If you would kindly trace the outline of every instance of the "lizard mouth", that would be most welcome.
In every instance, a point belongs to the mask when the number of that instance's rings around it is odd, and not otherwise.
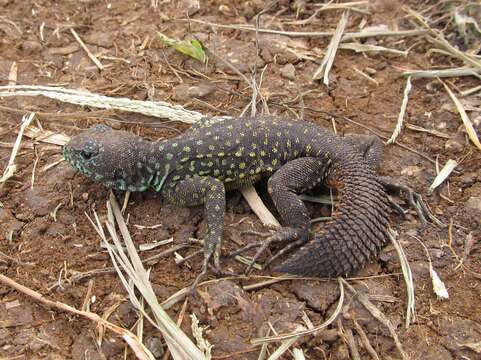
[[[63,151],[63,155],[66,161],[76,170],[90,177],[97,177],[94,172],[93,167],[95,167],[95,158],[99,152],[97,147],[88,144],[80,149],[76,149],[74,140],[73,138],[70,142],[65,145]]]

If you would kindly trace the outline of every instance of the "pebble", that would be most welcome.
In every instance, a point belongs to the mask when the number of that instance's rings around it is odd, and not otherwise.
[[[150,351],[155,358],[160,358],[163,354],[164,353],[161,339],[158,337],[150,337],[146,339],[146,346]]]
[[[0,238],[9,239],[12,233],[16,233],[18,231],[23,227],[24,223],[16,219],[13,215],[9,209],[0,208],[0,227],[2,231],[0,234]]]
[[[465,206],[467,210],[476,210],[481,211],[481,197],[479,197],[473,196],[469,198],[465,205]]]
[[[24,51],[29,54],[35,53],[41,50],[42,49],[42,45],[37,41],[31,40],[27,40],[22,43],[21,46]]]
[[[419,166],[413,165],[412,166],[408,166],[403,169],[402,168],[401,175],[414,176],[415,176],[421,172],[422,170]]]
[[[211,84],[202,83],[197,85],[181,84],[174,87],[173,95],[173,99],[179,101],[185,101],[190,100],[193,98],[197,98],[201,99],[206,97],[212,93],[213,93],[215,89]]]
[[[450,151],[455,153],[459,153],[463,151],[464,147],[464,145],[459,142],[458,141],[453,139],[448,139],[450,140],[447,140],[444,147],[445,147],[445,150]]]
[[[291,63],[287,63],[287,64],[281,67],[280,70],[281,75],[286,78],[293,81],[295,80],[295,67]]]
[[[181,0],[179,5],[179,9],[183,9],[183,11],[187,13],[188,16],[192,16],[198,12],[201,8],[199,0]]]

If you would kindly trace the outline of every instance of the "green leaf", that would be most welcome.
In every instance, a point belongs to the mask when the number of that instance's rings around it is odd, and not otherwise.
[[[203,49],[201,42],[195,39],[190,41],[178,40],[170,38],[163,34],[157,31],[157,35],[158,35],[161,42],[167,45],[172,47],[178,51],[195,59],[205,63],[206,59],[206,55]]]

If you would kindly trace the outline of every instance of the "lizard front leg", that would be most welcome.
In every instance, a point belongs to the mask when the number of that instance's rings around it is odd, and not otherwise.
[[[195,175],[191,178],[185,179],[165,189],[163,195],[167,201],[175,205],[189,207],[200,205],[204,204],[205,215],[207,218],[207,235],[204,241],[204,260],[202,270],[193,283],[192,289],[194,289],[202,277],[206,274],[210,259],[214,257],[214,265],[218,270],[219,266],[219,258],[226,203],[225,196],[225,188],[223,183],[219,180],[212,177],[203,177]]]

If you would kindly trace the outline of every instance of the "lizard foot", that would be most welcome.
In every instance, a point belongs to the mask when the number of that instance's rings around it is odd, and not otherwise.
[[[274,234],[270,234],[266,240],[253,243],[245,246],[230,254],[229,256],[231,257],[253,248],[259,247],[259,248],[246,269],[244,274],[248,274],[251,270],[253,265],[258,259],[272,244],[290,242],[290,243],[268,260],[267,264],[269,264],[278,257],[295,247],[307,241],[309,236],[308,231],[303,229],[288,227],[284,227],[276,230]],[[266,265],[262,266],[265,268]]]
[[[415,210],[423,226],[430,222],[434,223],[438,225],[443,225],[443,223],[433,215],[431,211],[420,194],[414,191],[407,186],[387,177],[381,177],[380,182],[388,192],[393,192],[399,194],[405,194],[408,205]],[[403,216],[405,216],[404,210],[397,204],[390,200],[391,206],[393,206],[395,210]]]
[[[195,295],[197,291],[197,286],[202,278],[205,276],[208,270],[210,260],[212,257],[214,253],[214,251],[210,251],[210,252],[205,254],[205,255],[201,272],[197,275],[194,281],[191,286],[190,290],[192,295]]]

